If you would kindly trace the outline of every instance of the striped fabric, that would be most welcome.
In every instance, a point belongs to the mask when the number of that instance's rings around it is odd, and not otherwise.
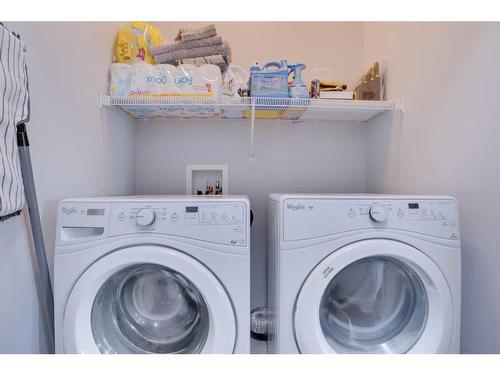
[[[29,113],[29,103],[25,48],[21,41],[2,25],[0,25],[0,141],[0,220],[16,215],[24,207],[25,201],[22,177],[16,139],[16,125],[28,120]]]

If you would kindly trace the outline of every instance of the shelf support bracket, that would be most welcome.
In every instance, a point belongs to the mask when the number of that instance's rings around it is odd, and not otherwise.
[[[111,103],[111,97],[102,93],[100,93],[99,100],[99,108],[101,108],[104,106],[109,106]]]
[[[404,98],[399,99],[401,100],[396,100],[395,103],[395,110],[397,110],[403,113],[405,112],[405,107]]]

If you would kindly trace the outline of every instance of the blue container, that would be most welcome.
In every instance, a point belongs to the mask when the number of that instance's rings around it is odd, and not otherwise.
[[[250,73],[250,80],[251,84],[250,89],[250,93],[251,97],[289,98],[288,85],[288,78],[289,72],[288,65],[286,60],[282,60],[280,61],[272,61],[265,64],[261,70],[253,69]],[[275,69],[268,69],[272,67]]]

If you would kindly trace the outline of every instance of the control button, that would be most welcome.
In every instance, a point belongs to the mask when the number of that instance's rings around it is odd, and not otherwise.
[[[199,224],[199,218],[198,213],[186,213],[184,216],[184,220],[185,224],[191,225],[195,225]]]
[[[398,209],[397,214],[398,217],[401,218],[404,216],[404,211],[402,209]]]
[[[178,217],[177,213],[173,213],[170,218],[172,222],[176,222],[178,221]]]
[[[381,223],[385,222],[387,219],[387,210],[384,206],[380,205],[373,205],[370,209],[369,213],[372,220],[376,222]]]
[[[348,212],[348,216],[352,218],[353,217],[355,217],[356,213],[354,209],[351,208]]]
[[[126,217],[124,212],[121,212],[118,216],[118,220],[121,222],[125,221],[125,219]]]
[[[137,226],[142,227],[148,227],[152,225],[153,225],[156,220],[156,216],[155,212],[151,209],[147,208],[144,208],[137,211],[136,216],[136,222]]]

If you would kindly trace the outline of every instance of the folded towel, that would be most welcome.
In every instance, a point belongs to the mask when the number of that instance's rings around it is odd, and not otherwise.
[[[183,49],[187,49],[196,48],[214,45],[222,45],[222,37],[218,36],[214,36],[216,37],[212,37],[194,40],[183,42],[178,42],[174,44],[165,44],[152,47],[149,49],[150,53],[154,56],[168,53],[174,51]]]
[[[185,41],[201,39],[211,37],[217,35],[216,29],[214,23],[209,25],[197,28],[188,28],[180,29],[174,41]]]
[[[213,55],[211,56],[198,57],[189,59],[183,59],[184,63],[190,63],[186,61],[188,60],[193,60],[192,63],[196,65],[211,64],[216,64],[227,63],[222,55]]]
[[[198,66],[209,64],[216,65],[220,68],[222,73],[223,73],[227,70],[228,66],[231,62],[231,55],[215,55],[213,56],[209,56],[192,58],[180,59],[166,62],[171,65],[177,66],[181,64],[190,64]]]
[[[228,65],[231,61],[231,55],[222,55],[218,54],[220,55],[216,55],[200,57],[184,59],[181,60],[183,64],[192,64],[198,66],[208,64],[217,65],[220,69],[223,74],[227,69]]]
[[[163,54],[158,55],[154,56],[156,63],[164,63],[171,60],[175,60],[189,58],[218,55],[230,55],[231,51],[229,46],[227,42],[224,42],[220,45],[214,45],[202,47],[188,49],[184,49],[178,50]]]

